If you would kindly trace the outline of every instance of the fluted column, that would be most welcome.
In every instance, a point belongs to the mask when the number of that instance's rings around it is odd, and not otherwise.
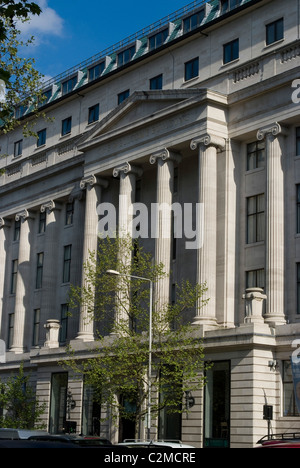
[[[98,221],[97,208],[100,202],[101,202],[102,188],[107,188],[108,184],[107,180],[100,179],[93,175],[92,175],[81,180],[80,186],[81,190],[86,190],[86,203],[84,227],[84,233],[83,256],[82,263],[83,265],[87,263],[90,257],[90,252],[97,252],[98,248]],[[76,339],[83,341],[94,341],[94,321],[91,317],[85,304],[82,304],[80,309],[79,330]],[[86,287],[86,281],[87,281],[85,269],[83,267],[82,274],[82,288]]]
[[[2,267],[0,271],[0,297],[2,298],[0,306],[0,337],[7,338],[4,332],[2,319],[4,310],[3,309],[4,286],[5,282],[6,272],[6,258],[8,246],[6,245],[8,232],[6,231],[11,227],[11,223],[5,219],[0,218],[0,255]],[[0,357],[1,360],[1,354]]]
[[[40,320],[44,323],[50,319],[56,319],[59,315],[59,311],[55,310],[56,305],[57,283],[57,276],[56,272],[57,268],[57,236],[59,228],[58,223],[58,219],[62,206],[58,203],[51,200],[50,201],[42,205],[40,209],[41,213],[46,213],[45,245],[43,276],[42,314],[42,319]]]
[[[156,233],[155,256],[155,263],[158,265],[163,263],[164,269],[168,276],[160,280],[154,287],[154,301],[158,310],[162,310],[163,307],[169,304],[170,298],[170,280],[169,276],[171,268],[172,231],[172,209],[174,186],[174,163],[182,161],[179,154],[171,152],[165,148],[151,155],[150,162],[153,165],[157,163],[157,194],[156,201],[157,205],[156,216]]]
[[[207,134],[203,136],[195,139],[191,143],[191,150],[199,150],[199,203],[201,203],[203,208],[203,244],[197,253],[197,280],[199,284],[207,283],[207,292],[202,299],[208,299],[208,303],[205,307],[201,307],[202,303],[196,304],[196,316],[194,320],[194,325],[217,325],[216,302],[216,274],[217,252],[217,153],[225,150],[225,140],[215,135]]]
[[[113,174],[115,178],[120,178],[119,201],[119,220],[118,224],[119,228],[119,236],[121,237],[129,235],[132,235],[132,217],[130,208],[135,201],[136,185],[136,178],[141,176],[143,170],[128,163],[123,164],[114,169]]]
[[[133,217],[131,208],[135,201],[136,185],[136,178],[141,177],[143,172],[140,168],[133,166],[127,162],[127,163],[117,167],[113,170],[113,176],[116,178],[120,177],[119,200],[119,208],[118,231],[120,239],[130,237],[132,237],[133,232],[132,227],[132,221]],[[128,283],[124,278],[120,277],[119,280],[119,290],[120,292],[117,298],[116,307],[115,320],[117,324],[122,326],[127,327],[129,323],[130,291],[127,291]],[[126,241],[123,246],[122,241],[120,243],[120,250],[118,254],[119,258],[123,265],[125,272],[130,265],[132,258],[132,251],[126,249]]]
[[[284,153],[285,137],[287,130],[277,123],[263,128],[258,131],[257,138],[260,141],[265,139],[266,143],[266,159],[267,163],[266,192],[266,293],[267,297],[265,322],[271,324],[282,324],[286,323],[284,304],[284,176],[282,164],[283,164],[282,158]]]
[[[16,288],[15,305],[14,321],[13,342],[11,347],[11,351],[17,354],[23,353],[25,348],[24,343],[24,337],[26,317],[27,299],[26,295],[28,295],[31,286],[30,279],[30,241],[29,239],[32,216],[26,209],[15,216],[16,221],[21,221],[21,228],[19,244],[18,271]]]

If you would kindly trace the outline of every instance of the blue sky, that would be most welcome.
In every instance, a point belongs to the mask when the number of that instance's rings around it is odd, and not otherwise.
[[[192,0],[153,0],[149,2],[138,0],[129,0],[125,2],[120,0],[114,0],[114,2],[94,0],[34,0],[41,5],[43,12],[41,16],[33,18],[31,23],[22,28],[26,34],[35,36],[35,44],[26,53],[36,59],[36,68],[48,78],[55,76],[123,39],[190,3]]]

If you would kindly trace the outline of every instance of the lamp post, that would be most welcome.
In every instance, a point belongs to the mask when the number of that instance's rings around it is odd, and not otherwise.
[[[141,277],[132,275],[121,274],[121,273],[115,270],[107,270],[106,274],[113,276],[125,277],[139,280],[147,282],[150,284],[150,295],[149,318],[149,350],[148,373],[148,406],[147,429],[147,437],[149,441],[151,438],[151,409],[152,405],[151,400],[151,389],[152,367],[152,354],[153,332],[153,281],[148,278]]]

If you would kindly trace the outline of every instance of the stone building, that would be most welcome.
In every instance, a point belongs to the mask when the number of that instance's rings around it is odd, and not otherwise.
[[[195,403],[189,415],[184,414],[170,425],[165,414],[156,435],[160,438],[173,438],[177,434],[185,442],[200,447],[252,448],[267,431],[267,423],[263,418],[263,408],[266,403],[274,408],[273,432],[300,431],[300,420],[294,395],[290,360],[300,333],[300,116],[300,35],[299,0],[197,0],[180,10],[46,83],[44,109],[54,122],[39,121],[36,128],[39,138],[23,138],[21,128],[0,137],[1,152],[7,155],[0,163],[5,172],[0,178],[0,289],[1,293],[0,338],[6,343],[6,357],[0,360],[0,374],[2,378],[17,370],[22,360],[31,372],[38,396],[47,403],[45,422],[53,433],[61,430],[67,419],[77,423],[77,432],[102,434],[115,441],[132,435],[125,424],[116,427],[99,423],[100,407],[94,404],[89,389],[56,364],[65,356],[65,346],[71,342],[79,356],[84,357],[94,344],[93,324],[85,324],[84,312],[68,317],[68,292],[71,283],[80,284],[83,279],[82,265],[97,244],[98,205],[111,202],[118,209],[118,220],[121,225],[124,214],[119,208],[119,195],[127,195],[129,202],[139,201],[149,207],[153,203],[202,204],[203,231],[200,244],[191,245],[197,235],[194,223],[181,239],[143,239],[144,246],[150,250],[157,261],[162,259],[172,273],[165,294],[171,301],[174,283],[186,278],[208,283],[209,305],[192,320],[204,342],[206,358],[214,362],[204,391],[194,395]],[[76,404],[67,410],[67,390]],[[24,119],[30,118],[30,110],[18,109]]]

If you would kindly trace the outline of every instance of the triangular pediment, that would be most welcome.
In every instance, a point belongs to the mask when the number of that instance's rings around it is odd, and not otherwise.
[[[172,91],[158,91],[136,92],[120,105],[101,121],[94,126],[81,140],[78,145],[79,149],[83,151],[88,148],[96,144],[104,138],[111,136],[116,133],[128,130],[142,125],[149,119],[153,119],[158,118],[164,114],[164,111],[168,110],[184,101],[196,99],[200,98],[203,94],[203,90],[176,90]]]

